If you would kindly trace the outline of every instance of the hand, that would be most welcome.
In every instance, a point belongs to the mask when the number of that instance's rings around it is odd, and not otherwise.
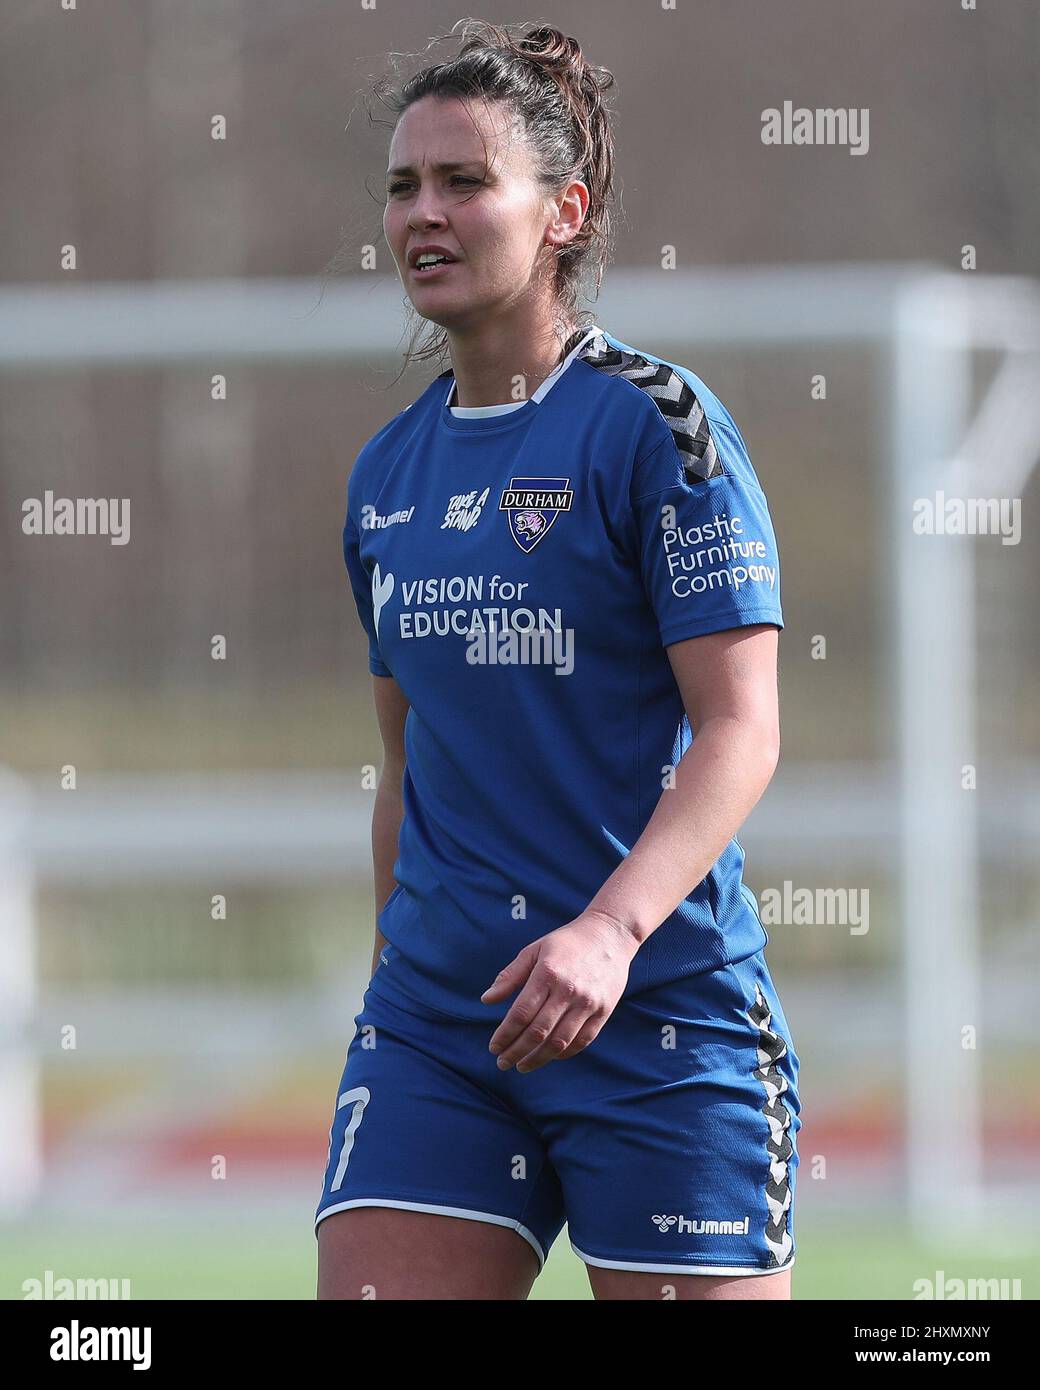
[[[553,1060],[569,1058],[584,1049],[597,1035],[617,1004],[627,984],[630,964],[640,944],[622,923],[598,911],[586,911],[573,921],[545,935],[524,948],[480,997],[484,1003],[497,1003],[524,986],[490,1041],[490,1052],[498,1054],[498,1067],[504,1070],[516,1063],[518,1072],[529,1072]]]

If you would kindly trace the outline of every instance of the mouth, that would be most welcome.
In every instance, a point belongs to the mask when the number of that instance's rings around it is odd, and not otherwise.
[[[411,274],[417,279],[427,279],[440,278],[455,266],[457,262],[442,259],[434,262],[412,267],[410,269]]]

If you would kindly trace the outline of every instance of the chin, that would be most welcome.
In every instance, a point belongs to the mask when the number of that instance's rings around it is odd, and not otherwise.
[[[470,305],[436,304],[434,296],[430,296],[428,301],[423,297],[416,297],[410,301],[417,314],[428,321],[448,330],[461,328],[467,325],[479,312],[479,307]]]
[[[449,310],[425,304],[421,299],[410,299],[412,306],[418,316],[432,323],[444,328],[454,327],[458,317]]]

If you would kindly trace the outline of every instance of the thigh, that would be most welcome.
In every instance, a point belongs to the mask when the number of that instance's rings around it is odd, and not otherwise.
[[[494,1089],[495,1058],[487,1051],[487,1026],[439,1016],[411,1000],[407,1006],[369,987],[348,1052],[333,1112],[326,1169],[315,1220],[319,1251],[319,1297],[524,1297],[563,1221],[562,1194],[546,1148],[536,1131]]]
[[[791,1269],[782,1269],[774,1274],[746,1277],[723,1277],[685,1274],[673,1275],[614,1270],[587,1266],[587,1271],[594,1296],[598,1301],[635,1300],[678,1301],[737,1299],[772,1299],[789,1300],[791,1296]]]
[[[318,1225],[318,1299],[357,1300],[526,1300],[540,1267],[540,1260],[530,1245],[514,1230],[485,1222],[412,1210],[364,1206],[335,1213]]]
[[[590,1278],[598,1297],[786,1297],[790,1289],[785,1272],[794,1261],[793,1209],[799,1120],[797,1061],[762,957],[758,957],[623,1000],[599,1036],[584,1053],[531,1074],[532,1078],[558,1069],[540,1097],[548,1111],[542,1130],[562,1184],[572,1246],[590,1269]],[[662,1285],[676,1287],[662,1296]]]

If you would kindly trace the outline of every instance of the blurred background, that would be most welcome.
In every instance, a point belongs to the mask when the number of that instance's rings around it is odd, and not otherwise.
[[[363,769],[381,761],[367,663],[340,550],[347,478],[359,448],[443,367],[399,369],[409,323],[380,220],[389,126],[368,84],[465,14],[441,3],[351,7],[320,0],[103,0],[66,10],[51,0],[10,0],[0,18],[0,271],[0,765],[0,1296],[19,1299],[31,1278],[130,1279],[133,1297],[313,1297],[313,1225],[337,1084],[370,964],[374,909]],[[734,414],[770,502],[783,562],[782,765],[744,832],[748,882],[759,896],[797,889],[855,894],[867,921],[780,920],[767,953],[803,1067],[795,1297],[907,1299],[920,1279],[1019,1279],[1024,1298],[1038,1290],[1036,1169],[1040,1120],[1032,1021],[1037,973],[1040,656],[1035,613],[1040,234],[1040,12],[1026,0],[967,10],[953,0],[708,0],[677,7],[563,0],[530,18],[560,26],[613,73],[620,199],[616,259],[591,310],[615,337],[695,370]],[[1020,538],[915,534],[913,499],[960,495],[1021,500]],[[23,502],[54,497],[129,498],[130,540],[23,533]],[[793,105],[869,111],[869,147],[763,145],[762,112]],[[560,1237],[534,1296],[588,1298],[583,1269]],[[501,24],[527,16],[491,2],[478,15]]]

